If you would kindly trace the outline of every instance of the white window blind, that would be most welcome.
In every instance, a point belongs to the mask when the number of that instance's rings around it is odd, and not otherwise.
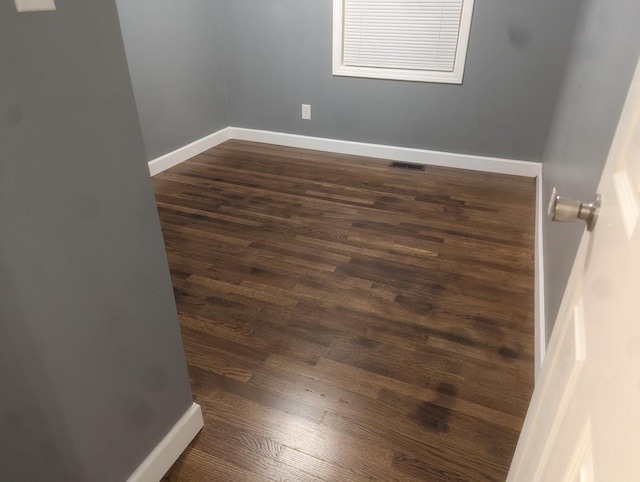
[[[471,18],[472,0],[334,0],[334,74],[358,76],[461,83]]]

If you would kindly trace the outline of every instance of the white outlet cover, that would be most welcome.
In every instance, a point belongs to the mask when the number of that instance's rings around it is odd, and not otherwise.
[[[311,106],[308,104],[302,104],[302,119],[305,120],[310,120],[311,118]]]
[[[52,11],[56,10],[55,0],[14,0],[18,12],[29,12],[48,11]]]

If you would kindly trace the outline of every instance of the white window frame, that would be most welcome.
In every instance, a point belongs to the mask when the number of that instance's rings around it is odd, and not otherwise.
[[[344,10],[344,0],[333,0],[333,75],[354,77],[425,82],[462,84],[471,25],[474,0],[464,0],[463,5],[454,68],[451,72],[419,70],[413,70],[378,68],[351,66],[344,65],[343,56]]]

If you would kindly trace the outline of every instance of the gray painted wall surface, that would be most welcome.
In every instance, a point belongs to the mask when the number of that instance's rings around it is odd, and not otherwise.
[[[124,40],[146,148],[147,159],[151,160],[203,137],[229,125],[228,121],[222,64],[222,45],[219,26],[218,0],[117,0]]]
[[[640,52],[640,2],[636,0],[583,0],[575,32],[571,54],[544,158],[544,200],[549,198],[553,186],[557,186],[559,194],[587,201],[593,200]],[[544,228],[546,304],[546,334],[549,339],[585,224],[557,224],[547,219]]]
[[[340,139],[518,159],[541,160],[569,46],[579,0],[476,0],[464,81],[463,85],[432,84],[337,77],[331,74],[332,26],[332,2],[328,0],[226,0],[221,3],[226,83],[228,91],[230,125]],[[312,121],[301,121],[300,106],[303,102],[312,104]]]
[[[191,404],[191,395],[163,244],[114,1],[110,0],[58,0],[58,12],[17,14],[12,2],[0,2],[0,388],[0,481],[124,481]]]

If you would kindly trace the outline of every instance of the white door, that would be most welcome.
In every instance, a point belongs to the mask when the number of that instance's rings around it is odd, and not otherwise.
[[[637,225],[640,211],[640,64],[638,65],[598,189],[602,197],[602,203],[595,229],[589,233],[585,230],[547,352],[547,356],[532,398],[508,477],[508,481],[521,482],[591,481],[614,482],[640,481],[640,229]]]

